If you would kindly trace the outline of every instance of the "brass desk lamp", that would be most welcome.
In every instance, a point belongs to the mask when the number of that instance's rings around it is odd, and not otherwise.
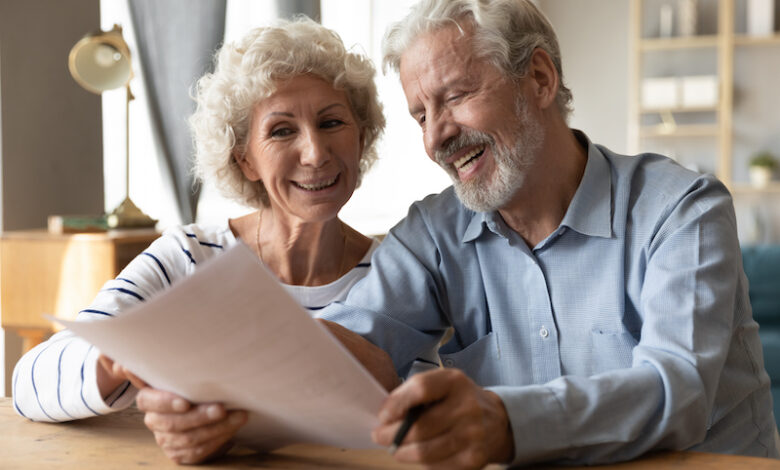
[[[133,77],[132,65],[129,47],[123,38],[121,26],[115,24],[112,30],[90,33],[77,42],[70,51],[68,62],[70,72],[77,83],[90,92],[98,94],[124,86],[126,90],[126,118],[125,167],[126,197],[114,211],[107,215],[107,225],[112,228],[133,228],[154,227],[157,221],[142,212],[131,200],[129,196],[130,187],[129,146],[129,115],[130,101],[134,99],[130,86],[130,81]]]

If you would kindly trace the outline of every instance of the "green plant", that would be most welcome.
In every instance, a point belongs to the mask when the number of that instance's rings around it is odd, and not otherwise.
[[[750,159],[750,167],[763,167],[772,170],[777,167],[778,162],[772,154],[768,152],[762,152],[757,154]]]

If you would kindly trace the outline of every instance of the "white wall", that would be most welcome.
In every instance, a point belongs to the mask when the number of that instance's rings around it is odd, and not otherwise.
[[[629,4],[629,0],[539,0],[539,5],[554,27],[561,47],[564,81],[572,91],[574,98],[574,112],[570,120],[570,126],[584,131],[594,142],[603,144],[617,152],[627,152],[629,88]]]
[[[84,90],[70,77],[67,66],[68,51],[85,34],[96,29],[98,22],[98,0],[38,0],[33,2],[0,1],[0,116],[0,164],[2,180],[0,184],[1,230],[13,230],[45,227],[48,214],[96,214],[102,212],[103,194],[101,143],[100,97]],[[6,365],[0,373],[0,395],[10,393],[10,375],[21,349],[19,338],[13,333],[0,331],[0,364]]]
[[[341,35],[345,45],[367,53],[378,69],[377,81],[378,93],[383,104],[387,123],[384,136],[378,144],[379,159],[373,169],[365,175],[361,186],[341,211],[343,220],[358,230],[368,234],[384,233],[407,214],[409,205],[429,194],[439,192],[451,184],[449,177],[436,164],[429,160],[424,150],[420,128],[409,115],[406,100],[396,73],[388,72],[386,76],[381,73],[381,40],[388,25],[404,17],[416,0],[397,0],[390,2],[383,0],[322,0],[322,23],[335,30]]]

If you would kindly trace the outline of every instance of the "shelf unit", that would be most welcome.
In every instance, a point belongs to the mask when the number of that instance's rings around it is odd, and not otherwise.
[[[687,146],[708,146],[717,148],[710,163],[712,172],[736,194],[759,192],[780,196],[780,182],[773,181],[768,188],[756,189],[741,179],[735,179],[734,141],[735,56],[747,48],[780,46],[780,32],[770,36],[754,37],[737,31],[735,16],[737,0],[700,0],[700,9],[709,7],[715,10],[710,18],[716,31],[708,31],[704,34],[684,37],[653,37],[647,25],[653,23],[642,16],[648,8],[666,3],[677,5],[680,0],[631,0],[631,27],[633,44],[631,62],[631,87],[629,129],[629,141],[633,146],[633,152],[646,151],[651,140],[658,148],[659,142],[667,142],[671,145],[682,140],[695,141]],[[654,76],[645,69],[649,54],[699,54],[714,55],[716,63],[715,69],[711,74],[717,76],[718,88],[718,105],[692,108],[675,107],[646,109],[642,107],[641,92],[643,78]],[[770,90],[766,99],[776,99],[780,110],[780,101],[776,92]],[[776,155],[780,148],[770,149]]]

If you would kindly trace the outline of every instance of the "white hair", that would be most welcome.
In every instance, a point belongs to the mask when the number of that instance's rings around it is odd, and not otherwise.
[[[525,76],[533,51],[539,47],[550,56],[558,74],[559,82],[556,104],[563,118],[567,119],[571,111],[572,92],[564,85],[560,51],[556,35],[550,23],[534,4],[528,0],[420,0],[404,19],[392,25],[385,34],[383,42],[383,70],[389,66],[398,73],[402,54],[419,35],[450,25],[456,25],[462,33],[464,29],[459,22],[468,21],[474,25],[474,52],[517,80]]]
[[[195,92],[197,108],[189,120],[193,135],[195,151],[194,171],[199,180],[210,180],[223,196],[253,207],[268,206],[268,196],[263,183],[247,181],[236,160],[236,155],[241,156],[245,153],[252,112],[255,105],[272,94],[279,82],[299,75],[310,74],[323,78],[337,89],[345,92],[360,130],[363,152],[360,161],[358,180],[377,158],[376,141],[384,130],[385,122],[374,81],[375,70],[370,60],[361,54],[347,51],[338,34],[308,18],[301,16],[291,21],[279,20],[272,26],[253,29],[237,42],[224,45],[216,54],[214,72],[205,75],[198,80]]]

